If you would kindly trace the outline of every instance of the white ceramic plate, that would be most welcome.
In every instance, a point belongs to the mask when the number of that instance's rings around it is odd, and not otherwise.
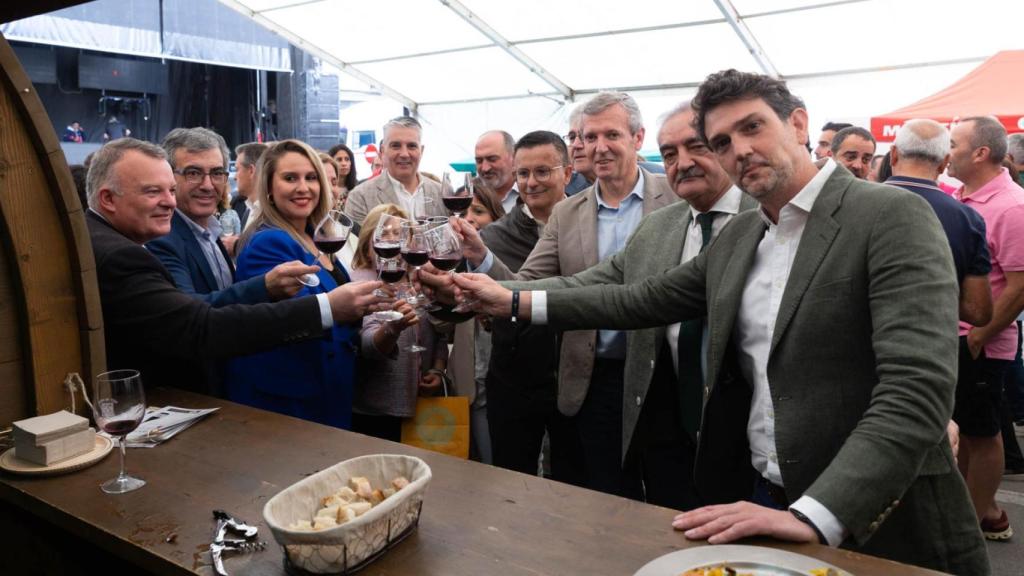
[[[672,552],[651,561],[636,572],[634,576],[678,576],[688,570],[726,565],[742,573],[750,573],[756,576],[809,576],[812,569],[833,568],[840,576],[852,576],[830,564],[812,557],[773,548],[744,545],[706,545]]]
[[[82,469],[92,465],[101,460],[111,451],[113,444],[111,440],[98,434],[95,438],[95,445],[93,451],[46,466],[19,459],[15,455],[15,448],[10,448],[0,456],[0,468],[11,473],[23,475],[37,475],[42,476],[63,474]]]

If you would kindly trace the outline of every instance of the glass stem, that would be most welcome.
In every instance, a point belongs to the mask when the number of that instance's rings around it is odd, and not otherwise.
[[[125,470],[125,459],[127,439],[127,434],[121,436],[119,444],[120,444],[120,472],[118,476],[118,480],[122,480],[127,477]]]

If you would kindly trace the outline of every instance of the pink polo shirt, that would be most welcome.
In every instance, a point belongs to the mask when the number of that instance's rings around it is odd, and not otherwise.
[[[967,198],[962,198],[963,187],[955,195],[980,214],[986,223],[986,232],[992,267],[989,277],[994,302],[998,299],[1007,285],[1005,272],[1024,272],[1024,190],[1012,180],[1006,168],[1002,168],[1001,173]],[[984,348],[987,358],[1014,360],[1017,348],[1017,325],[1013,321],[1009,326],[989,341]],[[959,334],[964,336],[971,326],[961,321]]]

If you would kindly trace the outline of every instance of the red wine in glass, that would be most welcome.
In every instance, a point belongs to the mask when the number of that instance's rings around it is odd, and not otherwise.
[[[419,268],[428,262],[428,250],[408,250],[400,253],[402,257],[409,265]]]
[[[388,259],[392,259],[398,256],[400,252],[401,246],[399,242],[391,241],[386,241],[382,242],[375,242],[373,245],[374,250],[380,258]]]
[[[133,430],[139,425],[140,421],[133,419],[117,419],[103,422],[100,427],[105,432],[113,436],[125,436]]]
[[[459,215],[463,214],[470,206],[472,202],[472,196],[447,196],[442,198],[445,207],[450,211]]]
[[[390,269],[385,269],[381,270],[380,275],[381,279],[390,284],[396,283],[402,280],[405,275],[405,269],[399,268],[394,270]]]
[[[429,260],[437,269],[445,271],[452,271],[458,266],[462,259],[460,255],[443,255],[441,256],[431,256]]]
[[[346,242],[347,238],[326,237],[322,236],[315,236],[313,240],[315,245],[319,251],[328,254],[335,254],[343,248]]]

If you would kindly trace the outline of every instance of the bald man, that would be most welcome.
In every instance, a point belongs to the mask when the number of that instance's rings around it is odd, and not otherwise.
[[[495,196],[495,200],[501,203],[507,214],[515,207],[519,197],[514,175],[514,152],[515,140],[508,132],[494,130],[486,132],[479,137],[475,147],[475,162],[477,173],[482,180],[490,187]]]

